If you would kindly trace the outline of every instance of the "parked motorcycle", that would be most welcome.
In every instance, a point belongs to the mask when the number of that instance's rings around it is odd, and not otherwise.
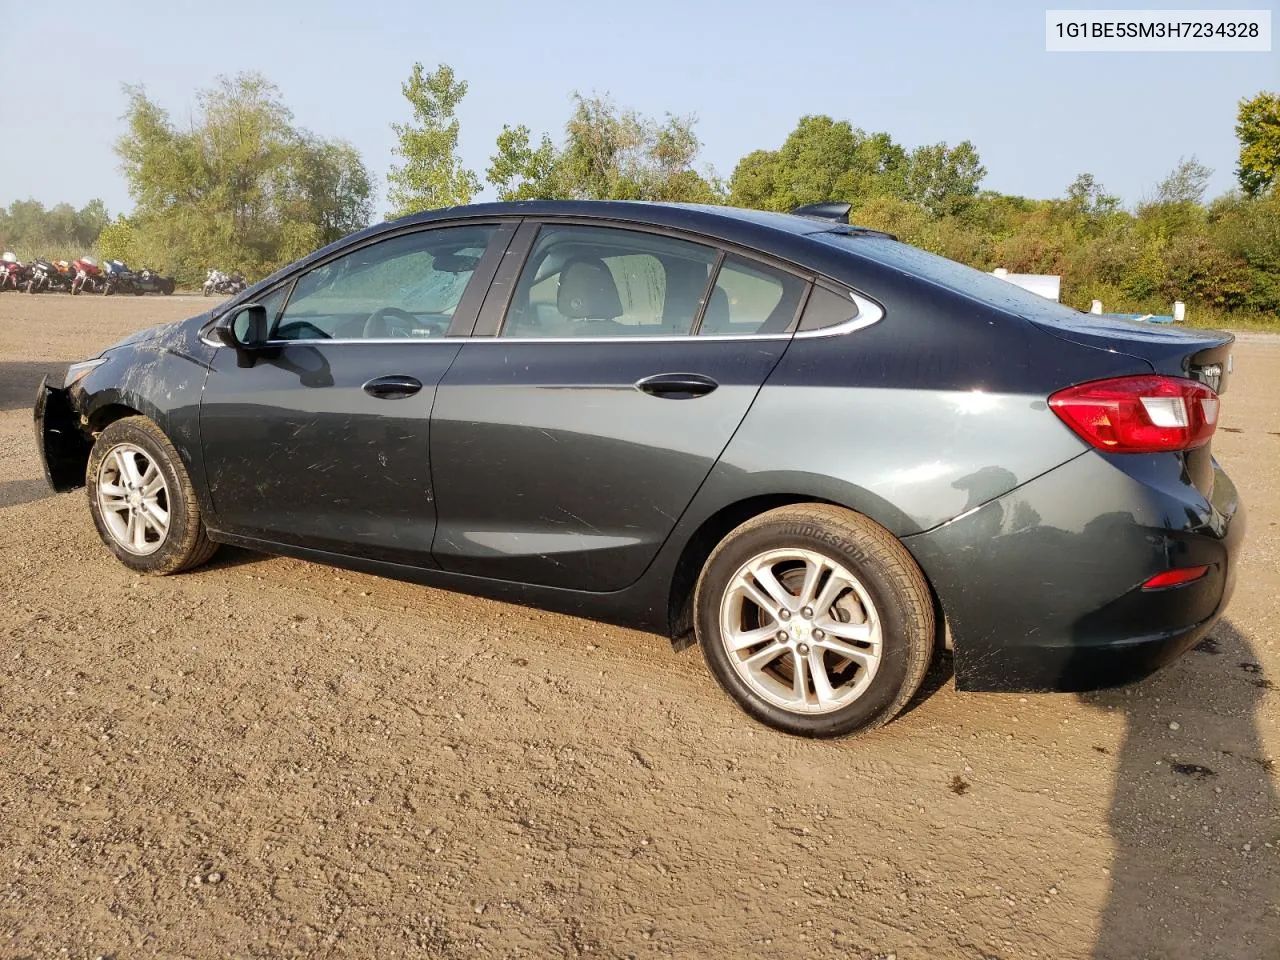
[[[65,261],[56,262],[39,258],[30,264],[25,289],[29,294],[70,290],[74,277]],[[59,263],[64,264],[61,269]]]
[[[127,266],[118,260],[107,260],[103,265],[103,287],[101,291],[103,295],[132,292],[132,272],[128,270]]]
[[[228,274],[218,269],[210,269],[202,288],[204,296],[219,295],[226,295],[233,296],[243,291],[248,285],[243,276],[239,273]]]
[[[133,292],[138,295],[149,293],[156,293],[164,295],[171,295],[176,288],[175,278],[163,276],[149,268],[144,268],[134,276]]]
[[[73,262],[72,267],[75,272],[75,276],[71,284],[70,292],[75,296],[84,291],[91,293],[98,293],[102,291],[105,282],[101,270],[96,261],[88,257],[83,257]]]
[[[15,254],[6,251],[0,258],[0,291],[9,289],[18,290],[26,280],[29,268],[18,260]]]

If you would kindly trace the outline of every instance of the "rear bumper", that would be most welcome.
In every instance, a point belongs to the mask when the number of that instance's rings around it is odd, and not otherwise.
[[[1138,681],[1181,655],[1214,627],[1234,589],[1236,559],[1245,529],[1244,509],[1229,478],[1213,463],[1209,496],[1188,484],[1178,457],[1120,458],[1088,453],[949,524],[904,541],[924,569],[938,595],[954,640],[957,688],[972,691],[1080,691]],[[1140,584],[1165,569],[1202,565],[1210,568],[1203,578],[1183,586],[1144,592]]]
[[[56,491],[63,492],[83,486],[90,449],[90,444],[78,428],[78,417],[71,405],[67,391],[49,386],[46,378],[42,378],[37,391],[33,413],[37,449],[48,484]]]

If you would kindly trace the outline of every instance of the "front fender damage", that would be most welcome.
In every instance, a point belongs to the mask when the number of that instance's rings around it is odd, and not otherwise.
[[[55,492],[66,492],[83,486],[91,445],[79,428],[79,417],[72,406],[67,390],[48,385],[47,376],[39,383],[34,409],[34,420],[36,443],[46,480]]]

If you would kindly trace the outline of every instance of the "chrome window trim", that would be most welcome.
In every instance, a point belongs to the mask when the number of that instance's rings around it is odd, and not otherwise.
[[[781,334],[753,335],[748,334],[736,335],[699,336],[687,334],[667,336],[580,337],[539,337],[505,338],[501,337],[479,338],[475,342],[513,343],[518,344],[551,343],[563,344],[578,343],[660,343],[683,342],[689,343],[708,342],[790,340],[793,334],[783,333]]]
[[[264,343],[262,347],[281,347],[293,345],[387,344],[408,345],[487,343],[523,344],[626,343],[720,342],[735,341],[741,342],[823,338],[842,335],[871,326],[884,318],[885,312],[878,304],[850,291],[851,298],[857,307],[855,316],[844,322],[815,330],[776,334],[744,334],[701,336],[686,334],[666,336],[574,337],[539,337],[505,338],[498,336],[473,337],[399,338],[356,338],[271,340]],[[202,335],[201,341],[218,348],[223,345]]]

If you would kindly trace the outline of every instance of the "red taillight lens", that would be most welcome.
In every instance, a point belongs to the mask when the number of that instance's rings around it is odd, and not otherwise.
[[[1153,576],[1142,584],[1142,590],[1153,590],[1182,585],[1198,580],[1208,572],[1208,565],[1196,566],[1167,570]]]
[[[1124,377],[1089,382],[1061,390],[1049,398],[1050,408],[1076,433],[1096,448],[1114,453],[1153,453],[1185,450],[1204,445],[1211,439],[1218,420],[1219,402],[1217,394],[1204,384],[1187,378],[1153,375]]]

